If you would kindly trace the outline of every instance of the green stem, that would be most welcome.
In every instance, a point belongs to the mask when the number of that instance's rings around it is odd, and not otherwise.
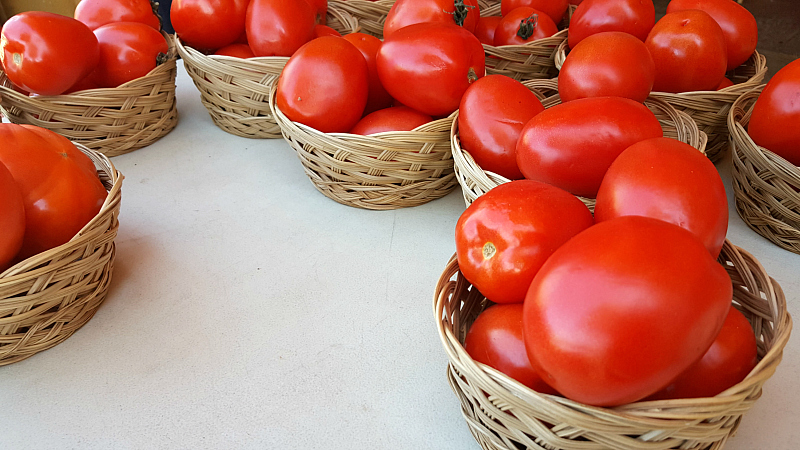
[[[526,18],[521,20],[520,26],[517,33],[517,36],[524,40],[528,40],[533,34],[538,22],[538,15],[534,13],[530,16]]]
[[[474,5],[465,5],[463,0],[454,0],[454,12],[451,13],[447,11],[443,11],[449,14],[452,14],[455,22],[459,26],[463,26],[464,22],[466,19],[470,9],[474,8]]]

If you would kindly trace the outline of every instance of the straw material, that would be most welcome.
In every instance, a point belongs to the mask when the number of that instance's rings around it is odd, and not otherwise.
[[[396,0],[380,0],[376,1],[360,0],[329,0],[328,5],[340,10],[348,13],[357,19],[360,28],[359,32],[371,35],[383,39],[383,26],[387,16]]]
[[[123,176],[115,168],[106,156],[77,144],[79,148],[91,158],[98,169],[100,178],[109,193],[99,213],[69,242],[20,262],[0,274],[0,365],[10,364],[24,359],[58,344],[66,339],[89,320],[104,300],[111,280],[115,251],[114,240],[117,234]]]
[[[727,115],[734,101],[741,95],[762,83],[767,73],[766,57],[756,51],[743,65],[725,74],[736,84],[718,91],[698,91],[679,93],[652,92],[649,98],[657,98],[690,115],[697,124],[699,129],[708,136],[708,145],[705,154],[715,163],[723,158],[729,145],[728,140]],[[566,58],[568,47],[566,41],[559,46],[555,61],[556,67],[560,70]]]
[[[746,224],[756,232],[784,249],[800,254],[800,191],[800,168],[772,152],[755,144],[746,131],[754,104],[765,85],[761,85],[743,95],[733,104],[728,119],[732,148],[732,183],[737,212]]]
[[[729,437],[734,434],[743,415],[761,395],[763,384],[772,376],[781,360],[783,350],[790,336],[792,321],[787,309],[784,293],[753,256],[727,241],[722,249],[720,261],[731,276],[734,290],[734,304],[750,321],[757,339],[759,362],[745,380],[712,398],[668,400],[633,403],[614,408],[591,407],[562,397],[537,393],[500,372],[473,360],[464,349],[463,344],[467,331],[479,313],[491,304],[460,274],[455,255],[449,262],[437,285],[434,297],[434,313],[439,334],[449,359],[447,374],[451,387],[461,402],[462,412],[471,432],[482,448],[494,450],[540,449],[587,450],[616,449],[620,450],[721,449]]]
[[[288,57],[259,57],[246,59],[227,56],[206,55],[184,44],[176,37],[178,52],[183,60],[185,68],[201,95],[201,101],[208,111],[215,125],[228,133],[248,138],[281,138],[280,130],[269,108],[269,94],[271,86],[277,79],[289,59]],[[330,1],[328,10],[327,24],[341,33],[346,34],[358,31],[359,27],[358,21],[349,13],[339,8],[338,2]]]
[[[467,205],[471,204],[476,198],[500,184],[511,181],[503,176],[491,172],[485,171],[479,166],[468,152],[461,148],[458,132],[458,113],[456,113],[451,131],[451,144],[457,180],[461,186],[463,195]],[[662,126],[665,136],[687,143],[705,153],[706,139],[705,134],[698,130],[697,126],[689,115],[658,99],[650,97],[644,104],[655,114]],[[557,93],[557,79],[550,80],[531,80],[523,83],[539,97],[545,108],[562,103]],[[596,200],[579,197],[592,211]]]
[[[346,133],[324,133],[302,124],[288,120],[275,103],[276,85],[271,94],[271,106],[284,138],[296,152],[310,180],[322,194],[344,205],[374,210],[387,210],[420,205],[448,194],[458,185],[455,179],[449,136],[453,116],[429,122],[411,131],[377,133],[368,137]]]
[[[31,97],[15,91],[5,73],[0,69],[0,110],[13,123],[34,125],[51,130],[87,147],[111,157],[127,153],[151,144],[170,132],[177,125],[178,115],[175,96],[176,62],[177,54],[173,38],[165,34],[169,46],[168,59],[146,75],[115,88],[92,89],[64,95]]]

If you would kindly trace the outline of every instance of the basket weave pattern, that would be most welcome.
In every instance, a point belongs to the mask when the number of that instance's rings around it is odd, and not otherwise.
[[[97,216],[89,223],[69,242],[20,262],[0,274],[0,365],[7,365],[24,359],[58,344],[70,336],[90,319],[104,300],[110,283],[115,255],[114,240],[117,234],[123,176],[117,171],[106,156],[79,145],[77,146],[92,159],[99,171],[100,178],[109,193]]]
[[[613,449],[640,450],[690,449],[695,450],[720,449],[736,430],[742,417],[761,395],[763,384],[772,376],[781,360],[783,349],[788,341],[792,326],[783,291],[752,255],[726,241],[719,259],[733,280],[734,304],[750,321],[757,339],[759,363],[743,381],[713,398],[666,400],[634,403],[614,408],[593,407],[560,397],[537,393],[500,372],[473,360],[464,349],[463,344],[467,331],[479,313],[491,304],[459,273],[457,260],[453,257],[439,280],[434,297],[434,312],[440,337],[449,358],[447,375],[452,388],[461,402],[462,412],[471,432],[482,448],[496,450],[538,449],[589,450]]]
[[[356,18],[360,27],[359,32],[371,35],[383,39],[383,27],[388,14],[396,0],[380,0],[376,1],[360,0],[328,0],[329,9],[332,6],[336,9],[346,12]]]
[[[754,143],[746,131],[754,104],[765,85],[761,85],[744,94],[733,104],[728,119],[732,149],[732,183],[736,208],[738,213],[745,223],[756,232],[784,249],[800,254],[800,191],[800,169],[774,153]]]

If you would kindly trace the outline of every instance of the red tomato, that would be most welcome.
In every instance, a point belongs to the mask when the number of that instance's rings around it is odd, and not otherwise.
[[[176,33],[185,44],[200,50],[214,50],[235,42],[245,30],[245,21],[249,0],[173,0],[170,9],[170,21]]]
[[[645,42],[655,64],[656,74],[653,90],[674,93],[690,91],[715,90],[725,75],[727,65],[725,40],[719,25],[707,13],[697,10],[687,10],[670,13],[661,18],[652,29]]]
[[[476,25],[474,33],[482,44],[490,45],[494,46],[494,37],[497,27],[502,19],[502,16],[489,16],[487,17],[480,17]]]
[[[711,346],[701,358],[686,370],[668,386],[655,394],[647,398],[648,400],[712,397],[739,383],[750,373],[757,363],[757,346],[755,336],[751,325],[740,311],[731,306],[722,328]]]
[[[77,148],[70,140],[61,135],[44,128],[26,124],[21,124],[20,126],[34,133],[46,142],[48,147],[57,153],[72,160],[82,171],[89,178],[97,178],[97,170],[91,159]]]
[[[574,237],[553,253],[533,280],[524,303],[525,344],[531,362],[545,381],[566,397],[589,405],[614,406],[637,401],[662,389],[706,352],[721,328],[732,300],[732,283],[726,271],[691,233],[673,224],[642,216],[626,216],[599,223]]]
[[[421,23],[456,24],[473,33],[480,16],[480,12],[477,0],[396,0],[389,11],[384,23],[383,34],[385,39],[388,38],[398,30],[409,25]]]
[[[749,134],[755,143],[781,156],[794,165],[800,166],[800,109],[800,60],[795,60],[782,68],[771,78],[755,103],[748,127]]]
[[[663,137],[641,141],[629,147],[619,155],[609,168],[598,191],[595,209],[595,220],[599,223],[619,216],[637,215],[650,217],[666,221],[685,228],[704,244],[713,257],[717,258],[725,240],[728,224],[728,204],[724,184],[714,164],[698,150],[680,141]]]
[[[365,59],[357,48],[344,39],[330,36],[323,36],[309,42],[298,49],[286,64],[278,81],[276,99],[278,108],[291,120],[302,123],[323,132],[348,132],[362,117],[368,94],[368,69]]]
[[[328,0],[307,0],[310,5],[315,9],[316,13],[316,23],[318,24],[325,25],[328,7]],[[296,0],[294,1],[300,1]]]
[[[491,306],[479,314],[467,333],[464,345],[467,352],[475,361],[489,366],[505,374],[526,386],[540,393],[557,394],[555,390],[544,382],[531,365],[525,349],[523,337],[523,304],[500,304]]]
[[[98,84],[102,87],[116,87],[127,82],[144,76],[156,67],[158,63],[159,55],[165,55],[168,51],[168,45],[163,35],[149,26],[136,22],[117,22],[101,26],[94,31],[98,41],[100,50],[100,57],[96,70]]]
[[[91,30],[84,24],[72,18],[45,12],[33,11],[18,14],[12,17],[3,25],[0,40],[0,60],[9,79],[16,85],[30,92],[43,95],[57,95],[64,92],[89,74],[97,63],[99,55],[97,40]]]
[[[590,35],[605,31],[619,31],[631,34],[643,42],[655,24],[655,9],[652,0],[585,0],[577,7],[570,20],[568,43],[569,47],[573,48],[581,41]]]
[[[84,23],[92,30],[112,22],[137,22],[145,24],[157,30],[161,30],[161,23],[150,0],[81,0],[77,5],[74,14],[74,18]]]
[[[495,31],[494,46],[513,45],[520,45],[540,39],[552,36],[558,31],[556,24],[545,14],[532,8],[522,7],[513,10],[502,18]]]
[[[734,85],[733,81],[726,77],[723,77],[722,81],[720,83],[717,87],[716,90],[720,90]]]
[[[533,117],[524,127],[516,147],[517,164],[525,177],[558,186],[576,195],[594,198],[607,169],[620,153],[631,145],[642,140],[663,136],[663,131],[655,115],[640,103],[619,97],[596,97],[575,100],[552,107]]]
[[[592,225],[593,219],[587,207],[579,200],[565,191],[550,185],[530,180],[518,180],[499,185],[475,200],[461,215],[456,225],[456,252],[461,272],[486,298],[496,303],[522,303],[531,281],[551,254],[566,241]]]
[[[377,55],[377,67],[380,80],[389,93],[403,104],[435,117],[448,115],[458,108],[461,97],[471,83],[485,75],[485,54],[480,41],[471,33],[460,27],[430,23],[420,23],[403,28],[385,39]]]
[[[501,3],[501,15],[505,16],[518,7],[529,7],[535,9],[544,13],[551,18],[554,23],[559,23],[563,18],[568,6],[568,0],[503,0]]]
[[[378,75],[377,66],[377,54],[383,42],[376,37],[362,33],[350,33],[342,37],[357,47],[364,57],[367,63],[369,75],[369,92],[367,104],[364,111],[365,115],[378,110],[392,106],[393,99],[383,86]]]
[[[245,59],[255,57],[255,55],[247,44],[238,43],[234,43],[221,48],[216,51],[213,55],[230,56]]]
[[[21,248],[25,231],[25,210],[22,195],[12,175],[1,161],[0,163],[0,228],[4,232],[0,234],[0,273],[5,270]]]
[[[75,92],[90,89],[101,88],[98,79],[97,71],[95,69],[87,75],[87,76],[80,80],[68,89],[62,93],[65,94],[70,94]]]
[[[299,48],[307,42],[314,38],[314,28],[316,24],[316,10],[304,0],[299,0],[290,2],[283,0],[251,0],[247,11],[246,28],[247,38],[251,48],[256,56],[290,56]]]
[[[701,10],[707,13],[719,24],[726,42],[727,56],[727,71],[733,70],[748,60],[755,51],[758,39],[758,32],[756,19],[747,9],[735,1],[729,0],[672,0],[667,7],[667,13],[684,10],[694,9]]]
[[[589,97],[616,96],[628,98],[642,103],[650,94],[655,76],[655,66],[652,58],[643,42],[629,34],[621,32],[602,32],[590,36],[579,43],[567,56],[558,77],[558,91],[563,102]]]
[[[405,106],[398,106],[377,110],[365,116],[349,131],[351,134],[366,135],[390,131],[410,131],[433,120],[431,116],[420,112]]]
[[[334,29],[330,27],[325,25],[317,24],[313,29],[313,38],[324,36],[329,36],[342,37],[340,33]]]
[[[509,179],[519,179],[523,178],[516,161],[516,146],[521,130],[530,119],[544,110],[541,102],[531,91],[518,81],[504,75],[488,75],[473,83],[465,92],[460,104],[458,122],[461,147],[468,152],[483,170],[493,172]]]

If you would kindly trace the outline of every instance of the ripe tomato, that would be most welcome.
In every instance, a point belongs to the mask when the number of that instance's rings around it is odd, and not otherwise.
[[[480,16],[480,12],[477,0],[396,0],[389,11],[385,20],[383,32],[384,38],[388,38],[398,30],[409,25],[422,23],[455,24],[461,26],[472,34]]]
[[[307,0],[310,5],[315,9],[316,13],[315,20],[317,24],[324,25],[326,24],[326,19],[328,7],[328,0]]]
[[[727,0],[671,0],[667,7],[667,13],[684,10],[693,9],[701,10],[707,13],[719,24],[726,42],[727,56],[727,71],[733,70],[745,62],[755,51],[758,39],[758,32],[756,19],[747,9],[735,1]]]
[[[20,124],[21,127],[32,132],[44,140],[49,148],[63,157],[70,158],[88,178],[97,178],[97,170],[91,159],[82,152],[68,139],[61,135],[44,128],[26,124]]]
[[[299,122],[326,133],[349,131],[361,118],[367,101],[368,91],[368,70],[366,62],[360,51],[349,42],[341,38],[324,36],[310,41],[295,52],[286,64],[278,81],[276,99],[278,108],[291,120]]]
[[[144,76],[157,66],[159,57],[163,57],[168,51],[168,45],[163,35],[158,31],[146,25],[136,22],[115,22],[97,28],[94,32],[98,40],[100,51],[100,57],[96,70],[99,87],[116,87],[127,82]]]
[[[250,49],[249,45],[240,43],[234,43],[221,48],[216,51],[213,55],[230,56],[240,58],[251,58],[255,56],[251,49]]]
[[[593,34],[605,31],[619,31],[631,34],[643,42],[655,23],[655,9],[652,0],[585,0],[577,7],[570,20],[568,42],[569,48],[574,48],[580,41]]]
[[[393,99],[383,86],[378,75],[377,66],[377,54],[383,42],[376,37],[362,33],[349,33],[342,37],[353,44],[363,55],[367,63],[369,75],[369,92],[367,104],[364,111],[365,115],[381,109],[391,107]]]
[[[529,7],[535,9],[544,13],[551,18],[554,23],[559,23],[563,18],[568,6],[568,0],[503,0],[501,3],[501,15],[505,16],[518,7]]]
[[[318,24],[313,27],[313,38],[324,36],[329,36],[342,37],[340,33],[334,29],[330,27],[325,25]]]
[[[552,36],[558,31],[556,24],[545,14],[535,9],[526,7],[520,7],[511,11],[502,18],[495,31],[494,42],[494,46],[513,45],[520,45],[540,39]]]
[[[175,31],[183,43],[199,50],[214,50],[235,42],[245,30],[245,20],[250,0],[173,0],[170,9],[170,21]]]
[[[722,81],[720,83],[717,87],[716,90],[720,90],[734,85],[733,81],[726,77],[723,77]]]
[[[0,273],[5,270],[21,248],[25,231],[25,210],[21,192],[12,175],[1,161],[0,163],[0,228],[4,232],[0,234]]]
[[[516,161],[516,146],[521,130],[530,119],[544,110],[542,103],[531,91],[518,81],[502,75],[488,75],[473,83],[465,92],[460,104],[458,122],[461,145],[464,150],[468,151],[478,165],[484,170],[496,173],[508,179],[519,179],[523,178]]]
[[[800,109],[800,60],[795,60],[782,68],[771,78],[755,103],[748,127],[749,134],[755,143],[781,156],[794,165],[800,166]]]
[[[474,33],[482,44],[490,45],[494,45],[494,37],[497,27],[502,19],[502,16],[489,16],[487,17],[480,17],[476,25]]]
[[[525,349],[523,337],[523,306],[520,302],[516,304],[499,304],[491,306],[479,314],[466,335],[464,346],[468,354],[476,361],[496,369],[537,392],[549,394],[558,394],[555,390],[544,382],[531,365]]]
[[[581,41],[567,56],[558,77],[558,91],[563,102],[589,97],[612,96],[625,97],[642,103],[651,92],[655,76],[655,68],[653,60],[643,42],[629,34],[621,32],[602,32],[590,36]]]
[[[673,224],[642,216],[625,216],[599,223],[574,237],[553,253],[533,280],[524,303],[524,327],[526,348],[531,362],[545,381],[566,397],[589,405],[614,406],[637,401],[663,388],[705,353],[722,327],[732,300],[732,283],[726,271],[691,233]]]
[[[366,135],[390,131],[410,131],[433,120],[431,116],[420,112],[405,106],[398,106],[377,110],[365,116],[349,131],[351,134]]]
[[[18,14],[12,17],[3,25],[0,40],[0,60],[9,79],[16,85],[30,92],[45,95],[57,95],[64,92],[91,72],[97,63],[99,55],[97,39],[90,29],[84,24],[72,18],[46,12],[32,11]]]
[[[599,223],[619,216],[634,215],[646,216],[666,221],[682,227],[693,233],[706,247],[714,258],[718,256],[724,242],[728,225],[728,205],[724,184],[714,164],[698,150],[680,141],[662,137],[638,142],[624,150],[609,168],[598,191],[595,209],[595,220]]]
[[[401,29],[386,38],[377,55],[377,66],[379,78],[390,95],[403,104],[435,117],[448,115],[458,108],[461,97],[471,83],[485,75],[485,56],[483,47],[480,42],[473,34],[458,26],[429,23],[418,23]]]
[[[575,100],[554,106],[533,117],[522,130],[516,149],[517,164],[525,177],[552,184],[582,197],[594,198],[608,168],[621,152],[631,145],[642,140],[663,136],[663,131],[655,115],[640,103],[619,97],[596,97]]]
[[[316,24],[316,10],[304,0],[298,0],[290,2],[283,0],[251,0],[247,9],[246,28],[248,43],[256,56],[290,56],[304,44],[314,38],[314,28]]]
[[[653,87],[654,91],[678,93],[689,91],[715,90],[725,75],[727,65],[725,40],[721,29],[711,16],[700,10],[685,10],[670,13],[661,18],[652,29],[645,42],[655,64],[656,74]]]
[[[755,336],[751,325],[740,311],[731,306],[722,328],[711,346],[700,359],[678,376],[670,385],[653,395],[646,400],[713,397],[743,380],[757,364],[757,346]]]
[[[92,30],[112,22],[137,22],[145,24],[157,30],[161,31],[161,24],[154,7],[149,0],[81,0],[77,5],[74,14],[74,18],[84,23]]]
[[[593,218],[588,209],[580,200],[559,188],[531,180],[517,180],[499,185],[475,200],[462,214],[457,222],[455,232],[457,256],[461,272],[486,298],[496,303],[522,303],[531,281],[550,255],[566,241],[593,224]]]

